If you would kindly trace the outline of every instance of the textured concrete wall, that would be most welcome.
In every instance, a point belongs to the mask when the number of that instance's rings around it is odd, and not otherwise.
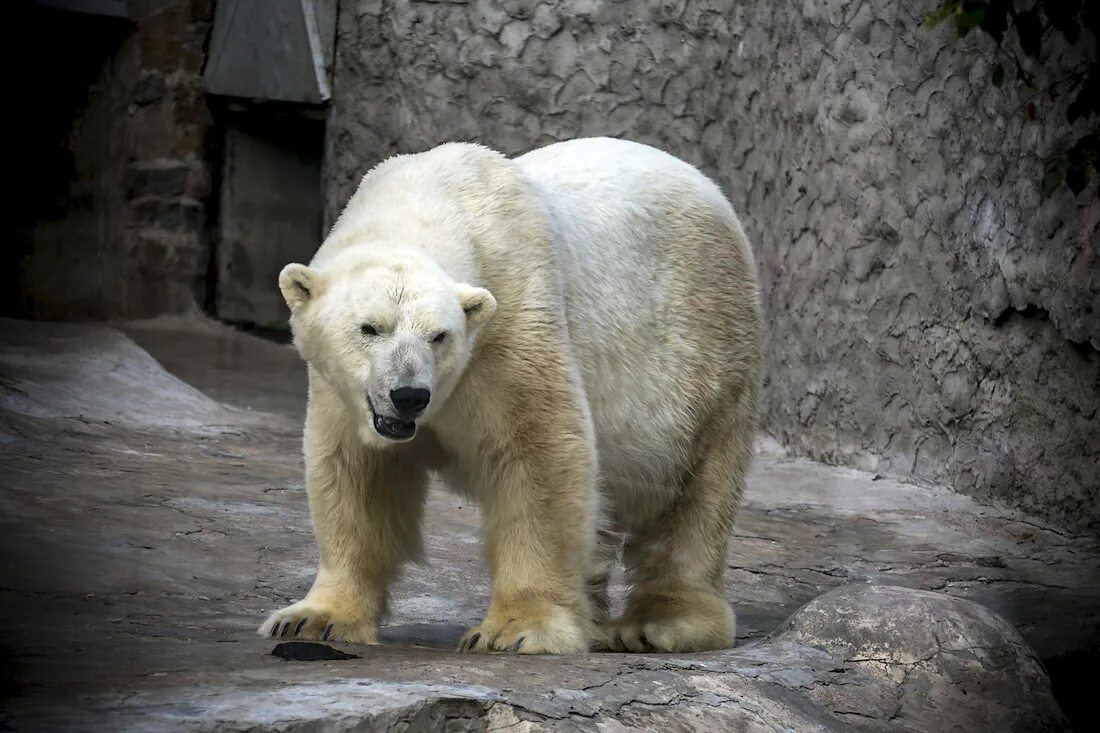
[[[17,170],[18,185],[28,178],[61,182],[51,188],[45,212],[38,210],[41,200],[28,201],[29,221],[17,235],[18,262],[10,269],[18,278],[19,298],[6,301],[4,310],[38,318],[137,317],[194,310],[204,304],[209,253],[203,200],[210,191],[205,138],[211,123],[199,76],[212,9],[211,0],[164,0],[134,25],[125,20],[112,20],[113,45],[96,58],[84,52],[81,37],[103,33],[103,23],[78,14],[23,7],[22,43],[34,51],[21,61],[34,88],[32,99],[42,100],[27,115],[41,114],[50,135],[20,137],[19,145],[32,144],[31,154],[17,154],[27,170]],[[43,74],[38,58],[48,67],[55,66],[59,76],[89,76],[80,105],[72,110],[57,109],[47,97],[53,93],[50,74]],[[51,167],[46,153],[60,148],[69,152],[62,164]],[[61,35],[65,28],[76,42],[71,47]]]
[[[446,140],[472,138],[512,154],[567,137],[603,134],[650,142],[703,167],[720,182],[743,217],[757,254],[768,320],[762,425],[798,452],[919,480],[944,481],[979,497],[1000,497],[1067,522],[1100,524],[1100,217],[1095,188],[1073,200],[1067,193],[1041,204],[1037,189],[1042,156],[1061,134],[1062,111],[1040,100],[1034,121],[1021,114],[1027,92],[991,88],[988,48],[973,39],[956,46],[948,29],[926,30],[920,22],[933,0],[723,1],[715,0],[413,2],[409,0],[344,0],[339,20],[334,105],[327,143],[328,218],[337,212],[366,168],[391,153],[423,149]]]

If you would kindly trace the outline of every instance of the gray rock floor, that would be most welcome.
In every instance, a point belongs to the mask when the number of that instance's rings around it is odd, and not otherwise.
[[[16,730],[407,730],[681,729],[685,730],[1040,731],[1066,727],[1040,660],[1058,672],[1055,682],[1067,712],[1076,704],[1074,660],[1092,658],[1100,644],[1100,544],[1002,507],[984,506],[942,488],[925,488],[794,458],[762,442],[729,556],[726,591],[738,610],[739,644],[734,650],[686,656],[598,654],[555,658],[456,655],[450,649],[487,605],[488,581],[477,542],[477,510],[439,490],[431,496],[426,533],[430,562],[409,568],[396,590],[382,647],[339,646],[355,659],[303,662],[272,657],[273,643],[252,633],[267,612],[304,594],[312,578],[315,554],[302,481],[299,439],[304,403],[304,369],[291,349],[201,320],[162,320],[117,327],[0,321],[0,539],[4,725]]]

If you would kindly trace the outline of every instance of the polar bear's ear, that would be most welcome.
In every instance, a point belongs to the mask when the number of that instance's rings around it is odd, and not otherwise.
[[[319,294],[324,281],[323,273],[313,268],[293,262],[284,267],[279,276],[279,287],[291,311],[296,311]]]
[[[492,294],[486,289],[459,283],[456,287],[459,301],[466,315],[468,327],[475,328],[487,322],[496,311],[497,303]]]

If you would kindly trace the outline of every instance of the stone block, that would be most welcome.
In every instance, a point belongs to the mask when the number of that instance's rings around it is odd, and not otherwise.
[[[177,160],[158,159],[131,164],[129,169],[128,196],[134,198],[145,196],[158,196],[163,197],[182,196],[189,192],[189,180],[192,175],[192,166]]]
[[[201,85],[201,80],[196,76],[184,80],[173,89],[174,117],[177,124],[182,125],[200,124],[205,125],[210,124],[210,114]]]
[[[205,274],[210,253],[197,233],[176,232],[144,227],[131,235],[129,253],[130,261],[141,277],[165,278],[178,280],[182,282],[191,282],[197,277]]]
[[[190,125],[182,125],[176,128],[176,134],[169,148],[169,152],[172,156],[192,161],[202,161],[206,155],[206,146],[207,136],[210,128],[204,124],[192,124]],[[196,187],[191,188],[192,193],[197,193],[203,191],[203,186],[196,182]]]
[[[205,215],[201,202],[185,198],[164,198],[147,196],[130,201],[131,225],[144,229],[149,228],[178,233],[198,233],[202,231]]]
[[[164,75],[156,71],[143,71],[133,91],[133,99],[136,104],[141,105],[146,105],[159,101],[164,97],[165,89]]]
[[[137,30],[140,52],[140,63],[145,68],[169,72],[178,68],[181,62],[184,37],[184,27],[180,3],[174,2],[154,12],[138,23]]]

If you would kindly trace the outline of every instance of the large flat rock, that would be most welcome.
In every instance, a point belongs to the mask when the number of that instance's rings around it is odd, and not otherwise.
[[[797,459],[762,443],[730,552],[726,589],[739,614],[739,644],[734,650],[692,655],[588,655],[552,658],[457,655],[451,650],[464,628],[477,622],[488,601],[488,580],[478,545],[477,509],[439,490],[431,495],[427,515],[428,565],[410,567],[394,591],[393,611],[379,647],[338,646],[355,658],[305,662],[271,656],[274,643],[253,634],[266,613],[306,593],[316,557],[302,482],[300,428],[304,399],[304,369],[291,349],[202,321],[171,321],[105,326],[0,322],[0,563],[7,701],[1,723],[18,730],[363,730],[375,728],[529,730],[568,728],[717,730],[1056,730],[1065,725],[1042,664],[1095,653],[1100,637],[1100,548],[1096,542],[1001,507],[983,506],[942,488],[919,487]],[[1072,706],[1074,689],[1055,689]]]

